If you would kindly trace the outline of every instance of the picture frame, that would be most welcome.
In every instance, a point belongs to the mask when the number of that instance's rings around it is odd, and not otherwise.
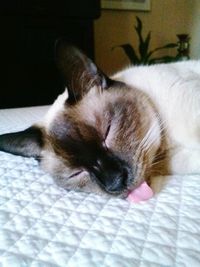
[[[131,10],[146,11],[150,11],[151,7],[151,0],[101,0],[101,5],[102,9],[108,9],[125,10]]]

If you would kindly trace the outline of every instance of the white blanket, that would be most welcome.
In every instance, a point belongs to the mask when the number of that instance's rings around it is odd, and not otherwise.
[[[56,186],[53,182],[51,177],[42,171],[35,160],[30,158],[24,158],[0,152],[0,266],[7,267],[111,267],[146,267],[177,266],[200,267],[200,175],[186,176],[172,176],[163,178],[164,184],[161,191],[150,200],[146,202],[137,204],[131,204],[124,200],[71,191],[69,192]],[[5,110],[0,110],[0,133],[22,130],[41,118],[47,109],[47,107],[29,108]]]

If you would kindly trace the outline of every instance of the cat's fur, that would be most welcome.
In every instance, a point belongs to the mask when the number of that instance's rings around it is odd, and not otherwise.
[[[33,156],[39,159],[43,168],[48,172],[53,175],[58,183],[66,188],[82,189],[87,191],[104,192],[120,196],[126,196],[129,191],[145,180],[149,180],[152,175],[171,173],[187,174],[192,173],[200,173],[200,61],[193,61],[147,66],[138,66],[130,67],[109,78],[98,69],[92,61],[76,48],[65,44],[59,44],[57,51],[57,63],[65,79],[66,91],[60,95],[51,107],[43,120],[37,124],[22,132],[0,136],[0,150],[24,156]]]

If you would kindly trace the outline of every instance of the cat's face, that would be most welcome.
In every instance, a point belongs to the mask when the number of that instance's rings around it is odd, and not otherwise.
[[[66,81],[66,90],[55,102],[47,114],[43,122],[19,133],[5,135],[0,138],[0,149],[9,152],[26,156],[33,156],[38,157],[43,168],[54,176],[59,184],[67,188],[79,189],[88,191],[103,192],[115,195],[126,196],[129,190],[131,190],[145,179],[148,175],[157,150],[160,144],[160,132],[158,120],[154,110],[146,96],[134,89],[130,88],[125,84],[117,81],[111,80],[98,70],[97,67],[78,50],[72,47],[60,45],[58,55],[59,61],[58,65],[63,73]]]

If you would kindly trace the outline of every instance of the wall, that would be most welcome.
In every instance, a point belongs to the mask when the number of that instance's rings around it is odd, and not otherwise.
[[[140,17],[143,22],[145,35],[150,30],[152,33],[151,48],[155,48],[159,46],[162,46],[170,42],[176,42],[177,40],[176,34],[185,33],[192,33],[191,27],[195,25],[197,19],[200,23],[198,15],[198,19],[193,18],[193,13],[200,9],[200,0],[151,0],[151,11],[149,12],[106,10],[102,10],[102,15],[95,23],[95,37],[96,59],[97,64],[107,73],[111,74],[129,64],[129,61],[124,53],[122,49],[118,48],[111,50],[113,46],[115,46],[126,43],[130,43],[137,47],[137,37],[134,30],[134,26],[136,22],[135,17],[136,15]],[[176,49],[172,50],[164,51],[164,54],[175,55],[176,53]],[[200,40],[200,35],[196,28],[196,33],[199,36],[195,38]],[[158,56],[163,54],[156,54]],[[193,54],[193,56],[197,54]]]
[[[192,0],[193,4],[191,7],[191,12],[190,10],[191,17],[191,21],[189,25],[188,24],[190,34],[191,36],[191,57],[194,58],[200,58],[200,1],[198,0]]]

